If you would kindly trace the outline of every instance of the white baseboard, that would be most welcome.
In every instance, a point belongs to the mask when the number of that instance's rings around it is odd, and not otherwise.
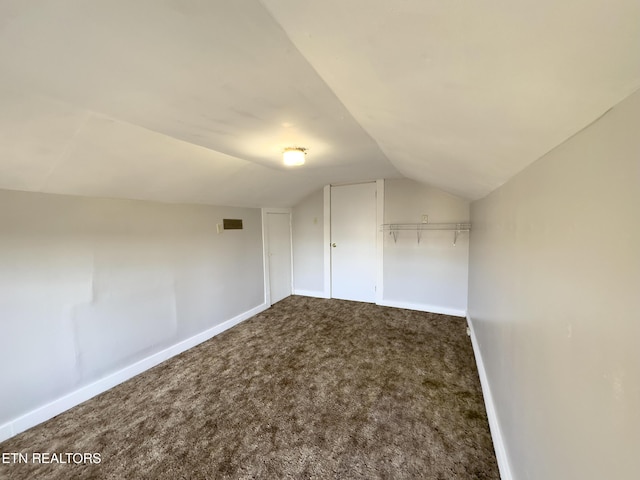
[[[196,335],[175,344],[167,348],[94,382],[12,420],[0,426],[0,442],[12,437],[57,415],[121,383],[213,337],[251,317],[267,309],[268,305],[264,303],[252,309]]]
[[[9,438],[13,436],[12,429],[11,425],[8,423],[1,426],[0,427],[0,442]]]
[[[305,296],[319,298],[329,298],[325,293],[324,291],[312,291],[306,290],[294,289],[294,295]]]
[[[470,336],[483,393],[486,410],[500,474],[501,480],[513,480],[513,477],[498,419],[495,404],[492,395],[490,386],[484,365],[481,353],[471,318],[467,315],[467,323],[469,327]]]
[[[385,300],[376,303],[377,305],[398,308],[441,314],[453,316],[464,317],[466,316],[466,311],[462,310],[439,306],[434,305],[410,303]]]

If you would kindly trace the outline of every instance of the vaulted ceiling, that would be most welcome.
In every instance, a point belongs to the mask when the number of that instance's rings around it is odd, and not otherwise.
[[[0,0],[0,188],[81,195],[241,206],[290,206],[323,185],[405,176],[472,200],[482,197],[585,126],[640,87],[640,3],[636,0],[525,1],[519,0],[236,0]],[[281,151],[288,146],[308,147],[307,164],[295,170],[281,166]]]

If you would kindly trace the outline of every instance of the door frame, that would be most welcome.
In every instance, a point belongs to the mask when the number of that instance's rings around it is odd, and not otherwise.
[[[267,207],[261,209],[262,221],[263,258],[264,284],[264,302],[267,306],[271,306],[270,270],[268,236],[267,232],[268,226],[268,214],[287,214],[289,218],[290,257],[291,270],[290,274],[291,284],[291,289],[292,295],[294,290],[293,267],[293,248],[292,225],[292,208],[273,208]]]
[[[376,280],[375,303],[379,304],[383,298],[383,233],[380,227],[384,222],[384,179],[375,179],[376,189],[376,224],[377,228],[376,247]],[[325,298],[332,298],[331,281],[331,185],[326,185],[323,190],[324,198],[323,212],[324,216],[324,250],[323,260],[324,294]],[[372,183],[372,180],[367,182],[359,182],[340,184],[334,184],[334,186],[339,186],[352,185],[364,183]]]

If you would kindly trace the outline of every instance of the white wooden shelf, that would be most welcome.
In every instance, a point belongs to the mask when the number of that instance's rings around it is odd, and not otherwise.
[[[417,241],[420,243],[422,232],[427,231],[453,231],[454,233],[453,245],[455,246],[460,233],[471,231],[471,223],[397,223],[395,224],[385,224],[381,225],[381,231],[387,231],[394,238],[394,242],[397,242],[397,236],[399,231],[415,231],[417,235]]]

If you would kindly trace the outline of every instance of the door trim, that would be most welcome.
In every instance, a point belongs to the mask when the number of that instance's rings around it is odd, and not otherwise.
[[[291,249],[290,248],[291,264],[291,270],[290,274],[291,282],[291,292],[294,293],[293,264],[293,247],[292,224],[291,220],[292,214],[292,208],[274,208],[266,207],[261,209],[262,224],[263,256],[264,290],[264,302],[267,306],[271,307],[270,271],[269,258],[268,254],[269,250],[267,230],[267,215],[272,213],[275,214],[288,214],[289,218],[289,233]]]
[[[331,185],[325,185],[323,192],[324,196],[323,200],[324,202],[323,206],[324,224],[324,253],[323,257],[324,277],[324,298],[332,298],[331,283],[331,249],[330,245],[331,241]]]
[[[383,255],[384,249],[384,233],[381,228],[384,223],[384,203],[385,199],[384,190],[384,180],[379,178],[376,182],[376,220],[377,224],[376,261],[376,289],[375,300],[376,304],[380,304],[383,300],[383,292],[384,288],[383,279],[383,263],[384,259]]]

